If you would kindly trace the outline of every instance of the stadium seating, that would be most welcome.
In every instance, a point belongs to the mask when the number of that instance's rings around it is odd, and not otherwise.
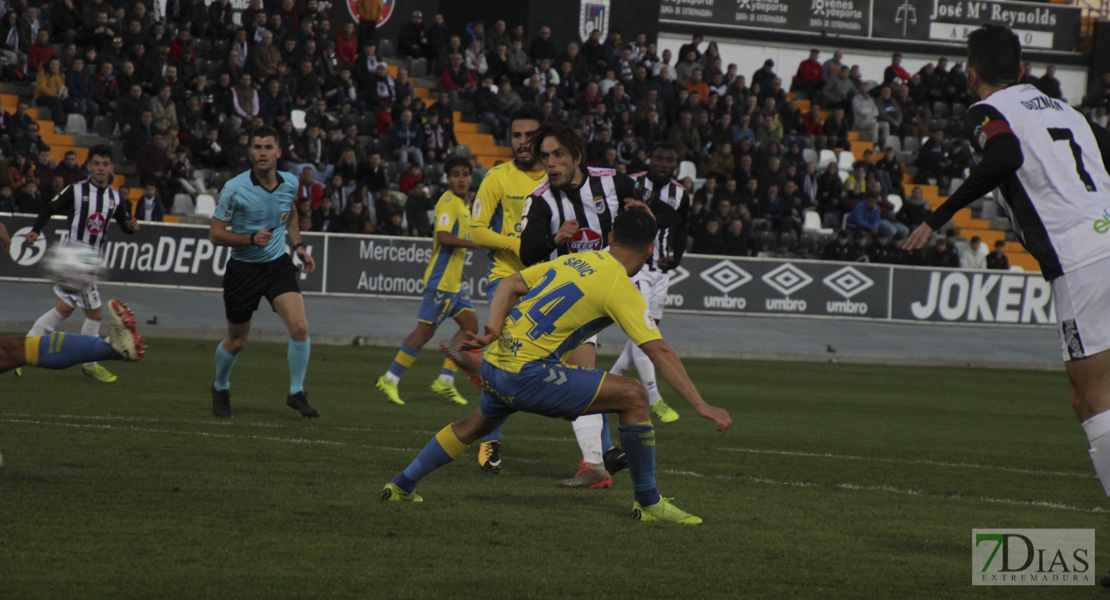
[[[215,212],[216,202],[213,196],[206,194],[197,195],[196,204],[193,211],[193,215],[201,218],[210,219]]]

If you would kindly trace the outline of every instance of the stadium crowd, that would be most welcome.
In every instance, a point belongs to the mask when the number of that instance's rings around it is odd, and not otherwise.
[[[588,164],[630,173],[643,171],[654,143],[671,141],[694,168],[680,180],[692,196],[690,231],[692,252],[743,256],[766,252],[871,262],[1007,268],[1001,246],[990,253],[977,238],[959,253],[950,232],[928,249],[908,254],[896,247],[930,212],[929,200],[905,177],[946,190],[965,176],[971,160],[961,121],[971,99],[963,64],[941,58],[910,74],[896,52],[883,73],[864,73],[838,50],[824,61],[818,48],[791,73],[780,75],[771,59],[749,77],[723,62],[716,43],[696,35],[676,53],[659,49],[641,32],[626,41],[618,30],[603,39],[597,30],[583,43],[556,44],[549,26],[529,36],[522,25],[450,24],[438,13],[427,23],[420,12],[413,13],[395,40],[377,38],[372,24],[382,8],[379,0],[358,1],[364,25],[330,23],[328,2],[317,0],[252,0],[236,25],[229,0],[168,0],[161,15],[144,0],[18,1],[0,4],[0,79],[34,82],[33,106],[47,110],[58,126],[113,138],[119,161],[134,161],[143,192],[139,215],[156,220],[173,209],[175,196],[212,193],[225,179],[248,168],[247,131],[263,123],[279,130],[285,168],[298,176],[301,230],[423,236],[432,234],[428,216],[442,188],[441,162],[457,153],[468,154],[454,134],[456,110],[472,116],[502,142],[508,129],[507,113],[524,102],[535,102],[551,117],[574,127],[588,144]],[[13,113],[0,113],[0,210],[34,212],[62,187],[82,175],[75,156],[55,165],[25,101]],[[1081,105],[1092,121],[1105,127],[1110,96],[1109,72],[1096,81]],[[869,152],[849,166],[820,151],[849,148],[852,131],[875,144],[878,160]],[[1037,78],[1028,64],[1026,79],[1054,98],[1061,95],[1052,65]],[[436,80],[435,100],[426,103],[416,94],[412,76]],[[398,58],[407,66],[391,76],[385,58]],[[476,163],[475,190],[485,167]]]

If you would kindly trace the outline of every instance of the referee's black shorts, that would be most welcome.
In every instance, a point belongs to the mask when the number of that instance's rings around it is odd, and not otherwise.
[[[229,323],[242,324],[251,321],[253,314],[258,308],[261,298],[265,297],[272,307],[275,298],[287,292],[301,292],[297,279],[298,271],[289,255],[285,254],[275,260],[263,263],[242,262],[233,258],[228,261],[223,280],[223,293],[226,317]]]

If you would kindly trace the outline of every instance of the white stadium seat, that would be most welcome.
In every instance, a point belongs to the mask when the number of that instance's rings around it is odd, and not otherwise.
[[[306,126],[306,114],[304,110],[297,109],[292,111],[290,114],[290,118],[294,125],[294,127],[298,134],[302,133]]]
[[[696,166],[694,162],[690,161],[682,161],[680,164],[679,170],[677,178],[680,181],[687,177],[694,179],[697,177]]]
[[[88,135],[87,123],[85,117],[80,114],[73,113],[67,116],[64,130],[66,135]]]
[[[807,233],[815,233],[821,235],[831,235],[834,229],[822,227],[821,218],[819,214],[813,210],[807,210],[804,214],[803,231]]]
[[[802,152],[804,160],[807,164],[816,163],[818,160],[818,155],[815,150],[810,148],[805,148]]]
[[[216,202],[213,196],[206,194],[197,196],[195,208],[193,214],[198,217],[211,218],[215,212]]]
[[[188,194],[180,193],[174,195],[174,199],[171,214],[185,215],[190,214],[193,210],[194,203],[192,197]]]
[[[840,152],[838,156],[838,165],[841,170],[846,170],[850,172],[853,170],[853,165],[856,161],[856,160],[852,152],[846,150]]]
[[[818,162],[818,171],[823,172],[827,168],[828,164],[837,162],[837,158],[836,154],[833,150],[825,149],[820,151]]]

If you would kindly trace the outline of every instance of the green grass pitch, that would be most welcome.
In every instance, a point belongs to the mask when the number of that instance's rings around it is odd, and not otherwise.
[[[443,359],[428,347],[400,385],[406,407],[386,404],[372,384],[393,359],[391,349],[316,346],[306,387],[322,418],[307,421],[284,406],[287,376],[284,345],[251,344],[233,372],[233,421],[212,418],[208,389],[215,341],[155,340],[145,363],[107,365],[120,376],[114,385],[97,384],[74,368],[60,373],[26,368],[24,378],[0,375],[0,445],[8,468],[0,477],[0,598],[694,598],[808,598],[1089,597],[1104,590],[1085,588],[982,588],[969,585],[972,528],[1097,528],[1096,573],[1110,568],[1107,503],[1087,457],[1086,439],[1068,406],[1066,378],[1060,373],[821,364],[692,360],[686,365],[707,400],[730,410],[735,423],[723,440],[665,387],[666,398],[683,416],[673,425],[657,425],[658,484],[677,505],[706,519],[701,527],[663,526],[631,521],[631,485],[623,472],[610,490],[561,490],[554,483],[573,474],[579,456],[570,424],[529,415],[516,415],[505,426],[504,471],[499,477],[479,471],[473,450],[420,483],[423,505],[379,503],[378,492],[441,427],[477,406],[477,389],[461,380],[468,407],[451,406],[427,390]]]

